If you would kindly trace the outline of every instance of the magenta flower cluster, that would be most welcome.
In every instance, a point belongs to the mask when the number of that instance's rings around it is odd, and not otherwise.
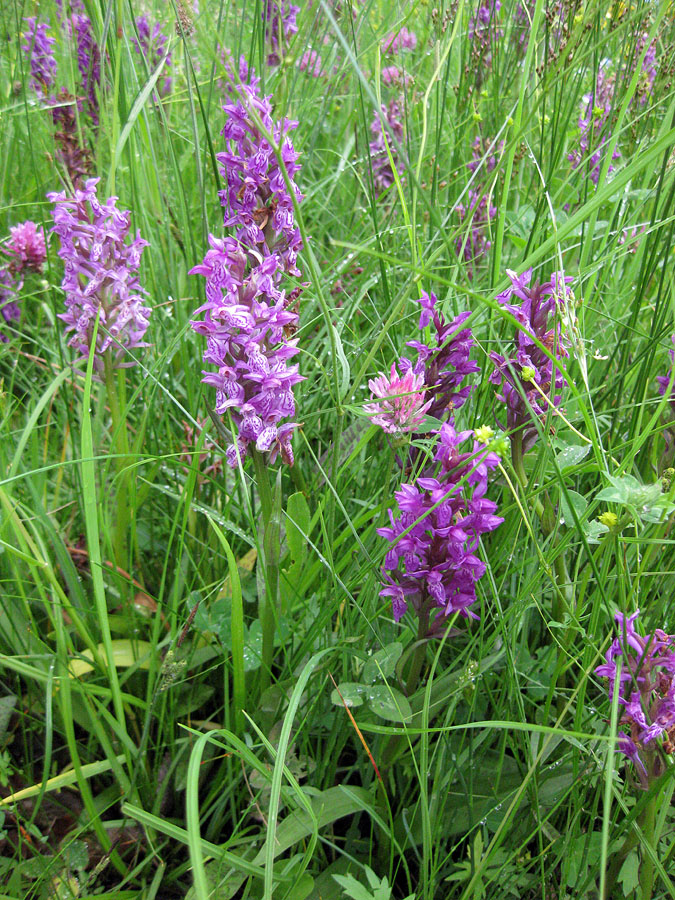
[[[553,360],[568,357],[567,343],[561,330],[560,311],[566,299],[572,299],[572,292],[565,286],[574,279],[555,272],[547,283],[531,282],[532,272],[531,268],[519,276],[514,272],[506,270],[512,285],[496,298],[514,318],[518,326],[514,340],[513,354],[509,357],[491,351],[490,357],[495,367],[489,381],[499,387],[498,399],[506,405],[506,430],[521,433],[523,450],[527,450],[534,444],[538,431],[532,419],[543,419],[561,403],[561,393],[565,380],[559,368],[554,369]]]
[[[20,291],[23,286],[25,273],[32,272],[41,273],[46,257],[44,231],[32,221],[29,220],[10,228],[10,238],[2,248],[2,252],[7,258],[5,264],[0,267],[0,316],[5,322],[18,321],[21,315],[18,300]],[[0,342],[6,342],[8,337],[0,331]]]
[[[216,388],[216,413],[230,413],[237,430],[236,441],[227,449],[227,460],[232,467],[245,456],[250,446],[268,454],[271,462],[280,454],[289,465],[294,461],[290,438],[298,423],[281,421],[295,416],[294,385],[302,380],[297,365],[288,363],[299,351],[292,336],[298,325],[297,302],[298,288],[287,295],[280,285],[287,275],[298,275],[297,258],[302,242],[295,222],[293,202],[303,198],[293,180],[300,167],[288,133],[298,124],[289,120],[273,121],[270,97],[260,97],[258,79],[250,75],[243,60],[240,69],[241,83],[230,87],[231,98],[223,107],[227,119],[222,133],[228,143],[228,149],[217,156],[227,188],[219,193],[225,210],[224,225],[235,229],[235,237],[209,237],[210,250],[192,272],[206,277],[206,303],[196,311],[204,314],[203,321],[192,321],[193,329],[208,339],[203,361],[216,366],[216,372],[205,372],[203,380]],[[279,149],[283,166],[279,163],[269,136]],[[287,189],[284,170],[292,192]]]
[[[627,617],[620,612],[615,615],[618,635],[612,642],[605,656],[605,663],[595,669],[596,674],[608,679],[609,700],[618,690],[621,713],[620,724],[629,730],[619,735],[618,749],[634,763],[643,787],[647,789],[649,776],[653,774],[653,760],[656,749],[655,741],[662,740],[667,753],[673,753],[675,737],[675,635],[669,635],[660,628],[642,637],[634,628],[639,613],[637,609],[633,614]]]
[[[59,314],[71,336],[67,344],[73,347],[81,358],[89,357],[96,317],[100,317],[95,349],[94,366],[98,372],[103,371],[106,357],[116,367],[133,365],[127,351],[147,345],[143,341],[151,310],[143,304],[146,292],[140,285],[137,275],[142,252],[148,244],[137,232],[132,242],[127,242],[130,228],[130,213],[117,208],[117,197],[110,197],[103,205],[98,200],[96,187],[99,179],[89,179],[82,190],[76,190],[73,197],[68,197],[64,192],[47,194],[48,198],[54,205],[52,230],[60,239],[59,257],[64,261],[64,276],[61,284],[65,294],[66,313]]]
[[[478,618],[469,608],[476,601],[476,583],[485,572],[485,564],[476,556],[481,536],[493,530],[504,520],[496,515],[496,503],[486,498],[488,472],[499,464],[499,457],[474,440],[472,452],[462,452],[459,447],[471,437],[471,431],[457,432],[452,423],[444,423],[438,434],[435,455],[439,470],[435,476],[418,478],[415,484],[403,484],[395,495],[398,508],[397,515],[389,511],[390,525],[376,530],[390,542],[383,569],[384,583],[379,595],[391,598],[395,620],[400,620],[410,606],[418,616],[435,615],[431,628],[441,628],[447,616],[457,613],[465,617]]]

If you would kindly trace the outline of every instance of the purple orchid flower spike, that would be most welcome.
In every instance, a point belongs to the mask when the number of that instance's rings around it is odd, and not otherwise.
[[[148,346],[143,340],[148,325],[151,309],[144,305],[146,291],[141,287],[137,275],[142,253],[148,242],[141,238],[139,231],[131,242],[127,242],[130,229],[130,213],[117,209],[117,197],[110,197],[102,204],[97,197],[98,179],[90,179],[71,198],[64,192],[47,194],[54,207],[52,213],[54,224],[51,230],[61,239],[58,254],[66,266],[62,285],[65,295],[66,312],[59,316],[66,324],[66,333],[72,334],[67,344],[75,348],[81,358],[88,358],[93,337],[93,328],[98,314],[99,326],[96,340],[94,364],[97,371],[102,372],[106,354],[115,368],[132,365],[127,350]]]
[[[207,338],[203,361],[216,367],[204,373],[203,382],[216,388],[216,414],[230,414],[237,431],[235,442],[226,449],[227,462],[235,468],[253,447],[273,462],[279,453],[286,464],[293,465],[292,434],[300,425],[292,420],[295,415],[294,386],[304,380],[291,360],[298,354],[297,340],[299,287],[286,294],[281,283],[287,275],[300,275],[297,260],[302,243],[294,217],[294,204],[303,198],[293,179],[300,167],[288,133],[296,126],[296,122],[273,120],[270,97],[260,97],[258,80],[242,59],[239,84],[232,79],[228,89],[231,99],[222,107],[227,117],[222,133],[228,143],[228,150],[217,155],[227,187],[220,194],[224,212],[224,226],[235,229],[235,237],[220,238],[209,234],[210,248],[202,262],[190,271],[206,277],[206,302],[194,315],[204,314],[203,319],[191,322],[193,329]],[[267,135],[271,136],[279,150],[292,193],[287,190],[286,179]]]
[[[561,404],[564,378],[558,367],[554,368],[551,356],[559,359],[568,357],[567,343],[561,328],[558,309],[573,293],[566,287],[573,279],[555,272],[546,283],[531,283],[532,270],[528,270],[520,275],[508,270],[511,286],[496,298],[518,323],[511,357],[491,351],[490,357],[495,367],[489,380],[499,388],[497,396],[506,406],[506,430],[516,433],[522,441],[523,453],[534,445],[538,433],[532,417],[543,420]]]
[[[618,737],[618,750],[634,763],[643,788],[647,789],[650,780],[661,773],[662,764],[658,753],[659,749],[668,754],[675,752],[675,635],[669,635],[660,628],[642,637],[635,628],[639,613],[637,609],[630,617],[618,612],[615,616],[618,635],[607,650],[604,663],[595,669],[595,674],[608,679],[608,693],[610,701],[617,691],[622,712],[620,723],[629,733],[621,732]]]

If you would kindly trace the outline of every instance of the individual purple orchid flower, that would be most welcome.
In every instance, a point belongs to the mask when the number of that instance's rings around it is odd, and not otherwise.
[[[36,16],[24,19],[28,26],[24,34],[23,52],[30,63],[31,73],[31,86],[41,96],[45,96],[54,84],[57,69],[57,65],[53,50],[56,41],[54,37],[48,34],[50,26],[48,21],[38,23]]]
[[[235,237],[218,238],[209,234],[210,251],[191,272],[206,277],[206,303],[195,312],[204,314],[203,321],[192,321],[193,329],[208,339],[203,361],[216,366],[216,372],[205,371],[203,381],[216,387],[216,413],[230,415],[238,433],[226,453],[228,463],[234,468],[251,447],[268,454],[271,463],[279,453],[287,464],[293,465],[291,438],[299,423],[284,421],[295,416],[294,386],[302,380],[297,365],[288,363],[298,353],[297,340],[292,337],[298,326],[297,301],[300,291],[297,287],[287,296],[280,286],[285,275],[300,275],[296,260],[302,243],[294,218],[294,204],[303,198],[293,180],[299,168],[296,153],[287,133],[298,123],[273,121],[270,98],[259,96],[259,81],[242,60],[240,67],[241,84],[230,83],[231,100],[222,107],[227,117],[222,133],[228,142],[228,151],[217,155],[228,188],[220,192],[225,227],[235,228]],[[283,170],[266,135],[271,135],[279,151],[294,197],[288,192]]]
[[[382,596],[391,598],[394,617],[398,622],[410,606],[419,617],[434,616],[430,631],[440,631],[448,617],[457,613],[464,617],[478,618],[470,608],[476,599],[475,584],[485,572],[485,564],[476,556],[481,536],[497,528],[503,519],[496,515],[496,503],[485,498],[488,472],[499,464],[499,458],[484,445],[474,441],[473,452],[462,452],[459,446],[471,437],[471,432],[456,432],[452,423],[444,423],[438,434],[435,459],[441,465],[437,476],[419,478],[415,484],[402,484],[396,495],[398,514],[389,511],[390,525],[376,529],[378,534],[388,540],[390,545],[384,561]]]
[[[52,231],[61,239],[58,255],[66,263],[62,284],[65,294],[66,312],[58,315],[66,324],[66,333],[72,333],[68,344],[75,348],[81,358],[89,357],[96,316],[100,318],[95,348],[94,367],[99,372],[103,371],[106,357],[115,368],[133,365],[126,351],[148,345],[143,340],[151,311],[144,303],[145,290],[141,287],[137,275],[142,252],[148,244],[139,234],[129,243],[130,213],[117,208],[117,197],[109,197],[103,205],[97,198],[97,179],[88,179],[83,189],[76,190],[72,198],[64,192],[47,194],[48,199],[54,204]]]
[[[623,710],[619,724],[628,728],[630,734],[620,733],[618,737],[618,750],[633,762],[637,770],[641,785],[644,789],[648,788],[650,779],[661,774],[662,766],[658,753],[659,749],[668,754],[675,752],[675,635],[669,635],[660,628],[645,636],[638,635],[635,626],[640,611],[636,610],[632,615],[627,617],[622,613],[615,614],[618,635],[612,642],[605,656],[605,663],[595,668],[595,674],[608,678],[609,700],[613,698],[615,692],[619,693],[618,701]]]
[[[514,272],[506,270],[512,285],[496,298],[515,319],[518,327],[514,341],[512,356],[507,357],[495,352],[489,353],[495,368],[489,380],[499,387],[498,399],[506,405],[506,430],[518,433],[524,453],[534,445],[538,433],[532,418],[544,420],[550,412],[560,405],[565,380],[558,367],[554,368],[551,356],[558,359],[568,357],[567,342],[561,330],[559,310],[573,295],[566,285],[574,279],[555,272],[548,282],[531,284],[532,269],[519,276]]]

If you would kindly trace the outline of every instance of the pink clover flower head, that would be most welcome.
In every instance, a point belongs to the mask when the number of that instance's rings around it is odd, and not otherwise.
[[[654,751],[653,742],[662,738],[664,752],[674,753],[675,731],[675,635],[669,635],[661,629],[641,637],[635,626],[640,610],[636,610],[632,615],[627,617],[622,613],[615,613],[617,633],[605,655],[605,662],[595,669],[595,674],[608,679],[608,694],[611,702],[616,690],[619,694],[618,701],[623,710],[619,725],[628,728],[630,734],[620,733],[618,750],[633,762],[637,769],[643,787],[648,788],[649,766],[644,765]]]
[[[495,367],[489,380],[500,389],[496,397],[506,405],[506,431],[522,431],[523,450],[528,450],[534,445],[538,433],[532,417],[544,421],[551,411],[560,405],[565,380],[559,368],[554,368],[551,356],[558,359],[568,357],[567,342],[562,332],[558,308],[573,296],[567,286],[574,279],[561,273],[553,273],[548,282],[531,284],[532,269],[520,274],[507,270],[512,285],[497,296],[497,300],[516,320],[517,327],[510,357],[492,351],[489,356]]]
[[[417,37],[415,33],[407,29],[404,25],[398,32],[391,32],[382,40],[382,52],[386,55],[392,56],[404,50],[414,50],[417,45]]]
[[[374,424],[379,425],[387,434],[398,435],[414,431],[424,420],[425,414],[431,404],[431,400],[425,402],[423,373],[414,374],[410,369],[402,375],[397,374],[396,364],[392,364],[389,376],[380,372],[377,378],[369,380],[369,387],[374,398],[378,398],[379,402],[366,405],[364,409]]]
[[[287,274],[300,275],[296,260],[302,243],[294,218],[294,202],[303,198],[293,179],[300,167],[288,133],[298,123],[273,120],[270,97],[260,97],[258,80],[242,58],[238,72],[242,83],[236,84],[228,64],[230,100],[222,107],[227,117],[222,133],[228,143],[228,150],[217,155],[227,187],[220,193],[225,227],[234,229],[234,236],[219,238],[209,234],[210,247],[203,261],[190,271],[206,278],[206,302],[194,314],[204,316],[191,322],[192,328],[207,339],[203,360],[216,368],[204,372],[203,382],[216,388],[216,413],[229,414],[236,429],[235,441],[226,450],[227,461],[232,468],[245,459],[250,447],[268,455],[272,463],[280,453],[286,464],[293,465],[292,434],[299,424],[291,420],[295,414],[294,386],[304,380],[290,360],[299,352],[294,334],[298,326],[298,298],[303,288],[297,286],[287,296],[282,283]],[[256,122],[260,121],[281,149],[281,155],[294,197],[288,192],[284,175],[272,148]]]
[[[49,21],[38,23],[36,17],[30,17],[25,19],[28,26],[24,34],[24,43],[20,46],[30,64],[31,74],[31,86],[41,96],[47,93],[54,83],[57,70],[57,64],[53,52],[53,48],[56,42],[55,38],[47,33],[50,28]]]
[[[485,572],[485,564],[477,556],[481,536],[497,528],[503,519],[496,515],[497,505],[484,497],[488,472],[498,464],[498,458],[482,444],[474,443],[473,452],[461,451],[460,446],[470,436],[470,432],[456,432],[452,423],[445,423],[438,435],[437,459],[442,463],[437,476],[419,478],[415,484],[404,483],[395,495],[398,508],[397,516],[389,510],[390,525],[377,529],[378,534],[389,541],[389,549],[384,560],[382,596],[391,597],[394,617],[398,622],[411,605],[417,615],[436,611],[432,629],[441,629],[447,617],[456,613],[464,617],[478,618],[470,608],[476,599],[476,583]]]
[[[383,83],[388,86],[396,85],[402,87],[408,87],[413,81],[412,76],[405,72],[398,66],[391,65],[382,69],[381,75]]]
[[[299,69],[302,71],[306,71],[315,78],[324,77],[325,73],[322,69],[322,63],[320,55],[315,51],[310,49],[305,51],[302,56],[299,63]]]
[[[45,237],[42,228],[37,226],[33,221],[29,220],[10,228],[10,238],[4,251],[11,257],[10,267],[16,272],[27,270],[41,273],[46,257]]]
[[[104,367],[104,355],[108,354],[116,368],[131,365],[127,350],[147,346],[143,339],[147,328],[151,309],[144,305],[145,290],[141,287],[137,274],[143,249],[149,244],[137,234],[129,243],[130,212],[117,209],[117,197],[110,197],[102,205],[97,197],[97,179],[88,179],[83,189],[76,190],[73,197],[68,197],[64,192],[47,194],[54,206],[52,213],[54,224],[51,230],[61,239],[58,254],[65,264],[62,285],[65,295],[66,312],[59,315],[66,325],[65,332],[71,334],[68,344],[76,350],[81,358],[89,358],[95,320],[99,314],[99,324],[95,348],[94,366],[99,373]]]

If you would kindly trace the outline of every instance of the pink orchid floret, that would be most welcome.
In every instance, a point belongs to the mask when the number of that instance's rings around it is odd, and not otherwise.
[[[392,364],[390,374],[379,373],[377,378],[369,380],[369,387],[374,398],[379,398],[379,402],[369,404],[364,407],[365,412],[370,416],[373,423],[380,426],[387,434],[401,434],[413,431],[423,422],[425,414],[431,404],[431,400],[425,401],[423,372],[415,374],[411,369],[399,376],[396,365]]]

